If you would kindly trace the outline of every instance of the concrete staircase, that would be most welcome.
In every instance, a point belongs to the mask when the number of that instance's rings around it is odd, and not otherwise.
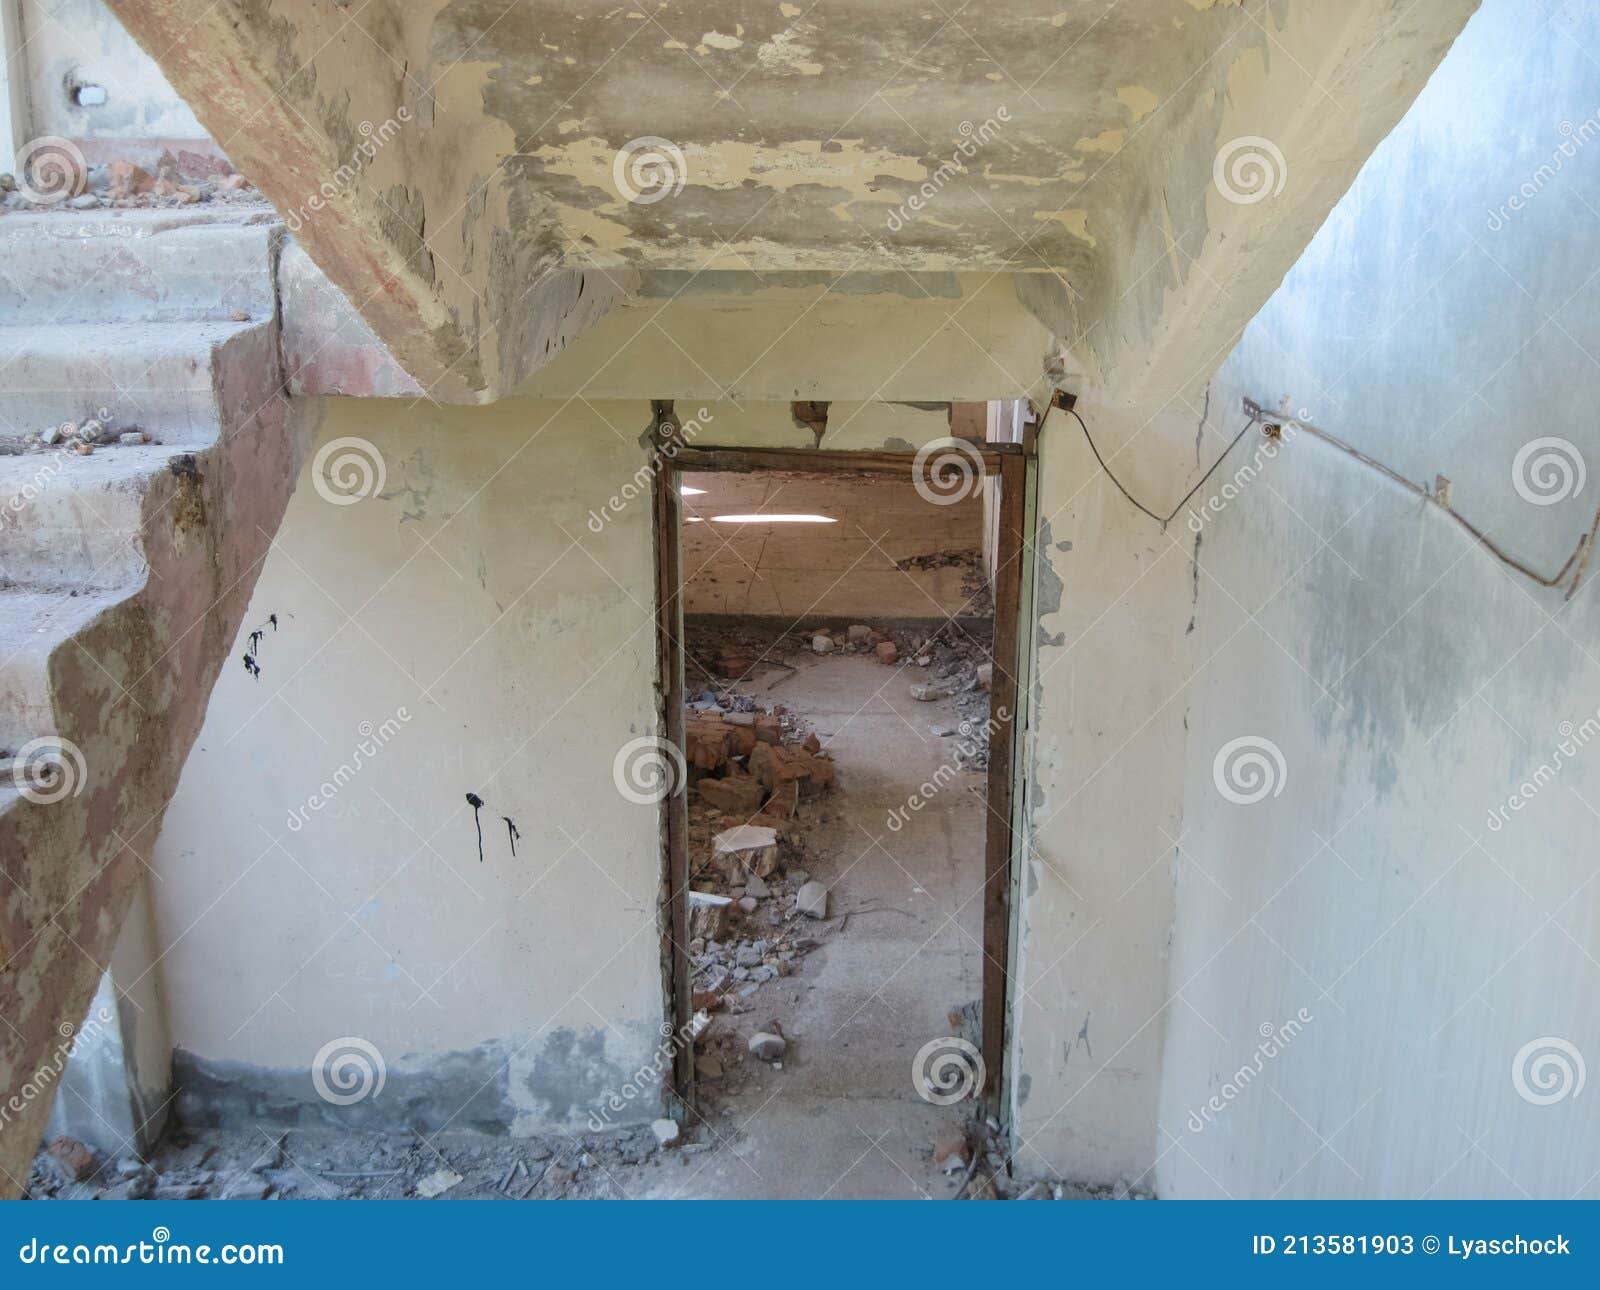
[[[109,969],[126,909],[139,892],[148,853],[222,665],[229,660],[263,558],[282,517],[298,466],[279,352],[275,276],[282,229],[272,217],[136,211],[83,216],[63,211],[0,217],[0,451],[34,431],[91,417],[147,432],[148,444],[100,444],[87,456],[60,445],[0,457],[0,1016],[0,1196],[20,1193],[67,1063],[68,1049]],[[123,1120],[135,1140],[160,1119],[160,1106],[137,1104]],[[137,1008],[136,993],[111,989],[119,1007]],[[111,1051],[132,1050],[131,1036],[118,1034]],[[132,1029],[130,1011],[109,1024]]]

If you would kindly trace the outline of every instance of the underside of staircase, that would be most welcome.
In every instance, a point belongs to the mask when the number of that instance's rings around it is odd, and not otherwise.
[[[139,210],[89,219],[61,211],[0,217],[0,699],[0,1087],[0,1195],[17,1195],[50,1112],[56,1075],[105,972],[124,916],[222,665],[234,661],[244,612],[293,486],[297,461],[278,338],[276,266],[283,229],[267,212],[227,217]],[[90,446],[70,432],[92,418],[105,429]]]

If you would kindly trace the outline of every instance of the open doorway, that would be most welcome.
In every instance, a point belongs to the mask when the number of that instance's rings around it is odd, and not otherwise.
[[[1007,995],[1017,643],[1026,463],[1020,447],[953,439],[917,454],[680,448],[659,487],[663,664],[669,733],[685,755],[687,789],[668,804],[665,841],[673,929],[663,948],[676,1018],[710,1018],[673,1073],[687,1110],[714,1126],[737,1126],[754,1193],[858,1195],[945,1195],[957,1185],[975,1128],[999,1113]],[[780,1165],[805,1158],[803,1177]]]

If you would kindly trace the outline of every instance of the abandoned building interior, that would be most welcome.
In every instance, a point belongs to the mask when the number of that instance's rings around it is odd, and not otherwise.
[[[1600,1198],[1600,1102],[1584,1091],[1600,986],[1600,624],[1594,394],[1600,373],[1600,6],[1580,0],[1011,0],[987,6],[456,0],[0,0],[0,1195],[10,1198]]]

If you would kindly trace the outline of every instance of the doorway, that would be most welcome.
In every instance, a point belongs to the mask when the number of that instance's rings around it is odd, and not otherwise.
[[[686,790],[668,799],[662,820],[667,915],[662,958],[674,1022],[704,1028],[674,1056],[673,1093],[691,1123],[717,1111],[737,1122],[782,1099],[788,1117],[766,1113],[763,1124],[805,1143],[805,1125],[832,1108],[924,1137],[935,1170],[912,1187],[959,1163],[964,1126],[1001,1116],[1012,904],[1013,778],[1029,456],[1023,445],[949,439],[914,453],[691,447],[675,440],[669,414],[656,490],[659,632],[665,726],[685,765]]]

